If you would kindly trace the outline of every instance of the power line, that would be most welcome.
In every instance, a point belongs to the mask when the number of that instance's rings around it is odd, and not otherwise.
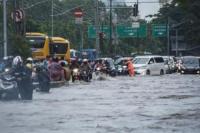
[[[73,8],[66,10],[64,12],[53,15],[54,16],[60,16],[65,14],[79,7],[82,7],[84,5],[81,5],[77,6]]]
[[[46,1],[50,1],[48,0],[43,0],[45,1],[41,1],[34,4],[32,4],[28,7],[23,8],[26,10],[38,5],[46,2]]]
[[[158,1],[138,1],[138,3],[161,3]],[[133,1],[135,2],[112,2],[115,3],[137,3],[137,1]]]

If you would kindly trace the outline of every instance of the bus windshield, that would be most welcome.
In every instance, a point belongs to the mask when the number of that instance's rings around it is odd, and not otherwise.
[[[43,37],[28,37],[26,38],[28,42],[31,46],[31,48],[43,48],[45,43],[45,38]]]
[[[50,46],[50,50],[51,54],[66,54],[66,53],[68,49],[68,44],[66,43],[51,43]]]

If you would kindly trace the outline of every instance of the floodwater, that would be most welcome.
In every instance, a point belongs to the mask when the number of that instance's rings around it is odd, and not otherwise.
[[[107,80],[99,81],[93,81],[90,83],[77,83],[59,88],[53,88],[49,94],[34,92],[34,99],[31,101],[18,101],[0,102],[0,133],[200,133],[200,75],[187,75],[171,74],[173,75],[155,76],[137,76],[133,78],[125,77],[107,78]]]

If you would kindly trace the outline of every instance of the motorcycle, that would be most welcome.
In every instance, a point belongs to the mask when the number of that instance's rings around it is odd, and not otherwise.
[[[98,76],[102,75],[103,73],[101,67],[97,67],[95,70],[95,75]]]
[[[4,74],[0,76],[0,100],[15,100],[19,99],[19,93],[17,83],[15,80],[15,77],[12,76],[8,74]]]
[[[31,100],[32,98],[33,90],[31,85],[29,85],[29,80],[25,80],[26,81],[22,82],[25,78],[26,79],[26,72],[20,72],[22,73],[16,72],[12,73],[12,72],[11,68],[5,68],[4,72],[0,74],[0,99],[5,100],[15,100],[21,98],[23,100]]]
[[[106,77],[106,72],[104,68],[105,67],[97,67],[95,70],[95,76],[97,80],[105,80],[107,76]]]
[[[76,80],[80,80],[80,73],[78,68],[74,68],[72,71],[72,82],[74,82]]]
[[[126,65],[121,66],[123,65],[118,65],[117,67],[118,75],[128,75],[128,69]]]
[[[81,71],[80,74],[81,80],[86,81],[84,82],[89,82],[91,79],[91,73],[88,69],[87,71],[85,70]]]
[[[33,74],[34,72],[33,76],[34,74],[33,79],[33,86],[34,84],[36,89],[37,87],[36,91],[47,92],[49,92],[50,88],[50,78],[47,70],[41,66],[37,66],[34,71]]]

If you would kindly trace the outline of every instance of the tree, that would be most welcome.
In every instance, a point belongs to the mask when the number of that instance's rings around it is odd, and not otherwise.
[[[200,20],[200,14],[199,10],[200,6],[200,1],[198,0],[174,0],[169,4],[167,4],[162,7],[159,11],[159,13],[154,16],[158,17],[152,21],[155,22],[163,22],[167,19],[165,18],[170,18],[170,23],[176,25],[178,24],[179,26],[179,30],[181,30],[181,34],[185,37],[189,49],[193,49],[197,47],[199,47],[200,37],[200,32],[199,34],[200,28],[200,24],[199,26]]]

